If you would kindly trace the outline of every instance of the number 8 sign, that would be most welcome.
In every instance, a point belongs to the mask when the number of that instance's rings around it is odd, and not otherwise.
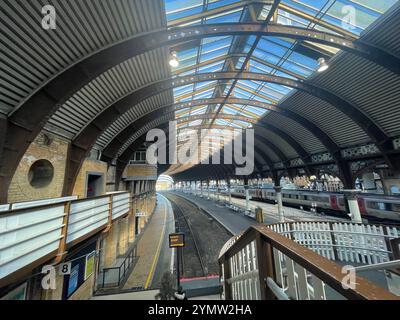
[[[62,264],[59,266],[59,275],[69,275],[71,272],[71,262],[67,262]]]

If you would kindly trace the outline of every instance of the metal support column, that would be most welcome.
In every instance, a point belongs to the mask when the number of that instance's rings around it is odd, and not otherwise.
[[[352,222],[357,223],[362,223],[362,219],[358,203],[357,198],[357,192],[351,191],[345,191],[345,195],[348,202],[348,205],[352,221]]]
[[[231,207],[232,205],[232,200],[231,189],[231,185],[229,179],[228,182],[227,186],[228,190],[229,204]]]
[[[275,186],[276,197],[278,208],[278,213],[280,223],[285,221],[284,217],[283,208],[281,186]]]
[[[248,182],[246,182],[246,185],[244,187],[245,191],[246,205],[246,211],[250,211],[250,202],[249,187]]]

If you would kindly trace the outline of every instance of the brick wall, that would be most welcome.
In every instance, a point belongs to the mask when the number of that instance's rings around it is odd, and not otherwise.
[[[106,184],[107,192],[117,191],[116,190],[115,182],[116,176],[116,166],[112,165],[110,165],[107,172],[107,186]]]
[[[59,197],[62,195],[66,164],[66,159],[68,148],[68,142],[54,135],[41,133],[32,143],[21,160],[10,185],[8,193],[8,203],[41,199]],[[54,169],[54,173],[53,178],[47,186],[41,187],[34,187],[31,185],[28,177],[31,166],[37,161],[43,159],[48,160],[52,165]]]
[[[155,181],[156,180],[157,172],[157,167],[153,165],[143,164],[136,164],[132,165],[128,165],[125,169],[125,170],[123,174],[123,178],[130,179],[128,178],[149,177],[153,177]]]
[[[87,177],[88,173],[94,173],[103,175],[103,180],[104,188],[103,186],[104,193],[106,192],[107,170],[107,163],[101,161],[89,159],[85,159],[84,163],[83,163],[76,180],[73,191],[73,195],[76,195],[82,198],[86,197],[86,191]]]

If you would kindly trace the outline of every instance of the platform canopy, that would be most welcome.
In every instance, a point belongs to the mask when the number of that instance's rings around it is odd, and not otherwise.
[[[348,187],[355,172],[367,166],[379,164],[395,168],[399,162],[396,157],[400,146],[400,24],[400,6],[397,0],[277,0],[273,1],[197,0],[88,0],[46,1],[56,9],[56,29],[44,30],[40,22],[43,17],[43,2],[38,0],[24,1],[4,0],[0,3],[2,32],[0,36],[0,183],[7,188],[20,161],[29,145],[42,130],[61,136],[71,142],[66,190],[70,190],[83,160],[88,156],[117,164],[118,178],[137,149],[143,147],[147,132],[153,128],[166,128],[171,120],[178,120],[178,132],[186,128],[194,130],[208,129],[213,136],[224,135],[222,130],[255,128],[255,176],[274,175],[285,172],[312,172],[317,168],[337,174]],[[200,166],[177,166],[162,169],[182,179],[193,176],[203,177],[208,174],[231,175],[233,166],[228,165],[208,170]],[[178,66],[170,67],[171,56],[177,57]]]

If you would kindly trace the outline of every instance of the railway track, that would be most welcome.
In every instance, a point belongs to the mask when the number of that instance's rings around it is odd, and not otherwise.
[[[205,267],[201,253],[199,249],[198,240],[193,232],[191,224],[181,208],[175,201],[173,206],[175,215],[176,227],[176,232],[184,232],[185,236],[186,247],[182,249],[184,253],[182,256],[181,263],[182,264],[181,269],[185,275],[189,270],[185,269],[185,261],[187,258],[188,254],[185,254],[189,249],[194,254],[198,260],[198,266],[200,266],[201,276],[207,276],[207,271]]]
[[[200,277],[218,274],[219,272],[218,257],[219,251],[226,242],[232,236],[216,222],[190,202],[179,196],[166,193],[165,195],[170,201],[174,212],[175,220],[176,230],[185,233],[185,246],[182,251],[181,268],[183,277],[187,278]]]

